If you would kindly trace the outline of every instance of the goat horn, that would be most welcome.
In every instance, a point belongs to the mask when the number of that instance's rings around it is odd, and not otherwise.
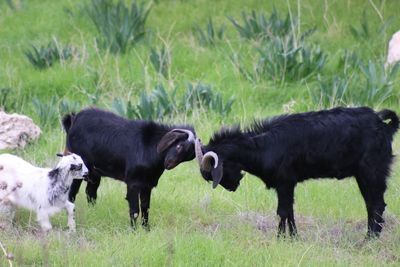
[[[195,141],[195,152],[196,158],[200,167],[201,167],[201,163],[203,158],[202,145],[201,140],[198,138],[196,138]]]
[[[195,138],[193,132],[189,130],[177,128],[172,130],[171,129],[171,133],[172,131],[177,132],[183,132],[188,134],[188,139],[186,139],[190,142],[195,142]]]
[[[205,154],[204,155],[201,162],[201,168],[205,170],[206,171],[211,171],[212,168],[214,168],[216,168],[218,165],[218,156],[215,152],[211,151],[210,151]],[[214,166],[212,167],[210,160],[212,157],[214,160]]]

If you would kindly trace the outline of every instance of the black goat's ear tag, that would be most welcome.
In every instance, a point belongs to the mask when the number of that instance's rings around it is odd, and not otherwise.
[[[211,172],[211,173],[213,180],[213,189],[215,189],[221,181],[222,180],[223,172],[223,166],[222,168],[223,163],[221,162],[217,167],[212,169]]]

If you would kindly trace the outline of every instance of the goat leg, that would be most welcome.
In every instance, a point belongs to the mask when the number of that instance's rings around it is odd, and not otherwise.
[[[75,209],[75,205],[71,202],[70,201],[66,201],[65,207],[68,213],[68,227],[70,232],[75,232],[76,230],[76,226],[74,214]]]
[[[81,179],[74,179],[72,183],[69,191],[68,200],[73,203],[75,200],[76,196],[79,191],[82,181]]]
[[[143,187],[140,192],[140,200],[142,219],[142,225],[148,232],[150,229],[148,222],[149,212],[150,204],[151,192],[151,188]]]
[[[129,210],[130,218],[130,222],[133,229],[136,229],[136,222],[139,215],[139,198],[140,188],[136,186],[132,185],[128,185],[127,192],[127,200],[129,204],[129,206],[130,212]]]
[[[92,205],[95,205],[97,197],[97,192],[98,188],[100,185],[101,176],[95,175],[91,172],[89,175],[88,182],[87,180],[86,194],[88,203]]]
[[[281,186],[276,188],[277,193],[278,197],[278,206],[277,213],[280,218],[278,229],[278,239],[286,235],[286,221],[288,221],[290,235],[292,236],[296,233],[296,229],[294,221],[293,208],[294,196],[293,198],[294,192],[294,185],[285,184]]]
[[[52,228],[52,226],[49,219],[49,214],[43,210],[39,210],[37,213],[37,220],[41,227],[43,231],[43,232],[47,232],[51,230]]]

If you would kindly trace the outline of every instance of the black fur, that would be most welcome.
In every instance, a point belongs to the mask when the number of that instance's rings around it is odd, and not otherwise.
[[[310,178],[333,178],[341,179],[347,177],[354,176],[366,203],[368,215],[368,236],[377,235],[381,232],[383,220],[382,215],[385,209],[384,194],[386,187],[386,180],[390,173],[390,168],[392,161],[392,142],[393,134],[399,129],[399,119],[393,111],[385,110],[375,113],[371,108],[338,108],[322,111],[280,116],[272,119],[255,123],[247,129],[241,131],[238,126],[222,130],[214,135],[207,146],[203,147],[203,152],[212,151],[216,152],[223,167],[223,176],[220,184],[228,190],[235,191],[239,185],[242,177],[241,170],[246,171],[260,178],[268,188],[273,188],[277,191],[278,199],[278,207],[277,212],[281,219],[279,226],[279,234],[285,234],[287,221],[291,235],[296,235],[296,229],[293,209],[294,195],[294,189],[297,183]],[[200,171],[206,180],[213,180],[210,172]],[[389,124],[383,121],[390,120]]]
[[[148,217],[148,211],[150,203],[151,189],[157,186],[160,177],[166,168],[170,170],[180,163],[194,159],[194,143],[187,141],[188,135],[179,133],[179,137],[170,144],[167,149],[157,152],[157,146],[165,135],[174,128],[183,128],[191,131],[195,134],[194,129],[189,126],[172,126],[164,125],[150,121],[132,120],[125,119],[110,112],[94,108],[88,108],[76,114],[68,115],[63,118],[63,125],[67,133],[66,144],[68,150],[81,156],[89,171],[89,176],[86,191],[89,203],[95,203],[101,176],[108,176],[123,181],[127,184],[127,197],[130,207],[131,222],[134,226],[139,209],[139,199],[140,197],[143,225],[147,227]],[[69,199],[73,202],[80,186],[81,181],[74,180],[70,192]],[[179,149],[176,148],[179,143]]]

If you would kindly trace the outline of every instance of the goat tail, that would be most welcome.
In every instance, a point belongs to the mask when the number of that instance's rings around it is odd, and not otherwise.
[[[62,118],[62,124],[67,134],[68,134],[69,130],[71,127],[73,123],[73,121],[75,117],[75,113],[71,113],[66,115]]]
[[[72,113],[65,115],[62,119],[62,125],[66,132],[66,143],[63,155],[67,155],[71,153],[71,150],[68,135],[70,129],[72,125],[75,118],[76,113]]]
[[[387,125],[389,129],[390,134],[392,135],[396,134],[395,133],[399,128],[399,118],[394,111],[386,109],[382,110],[383,111],[378,112],[378,116],[384,121],[385,120],[390,120],[390,121]]]

